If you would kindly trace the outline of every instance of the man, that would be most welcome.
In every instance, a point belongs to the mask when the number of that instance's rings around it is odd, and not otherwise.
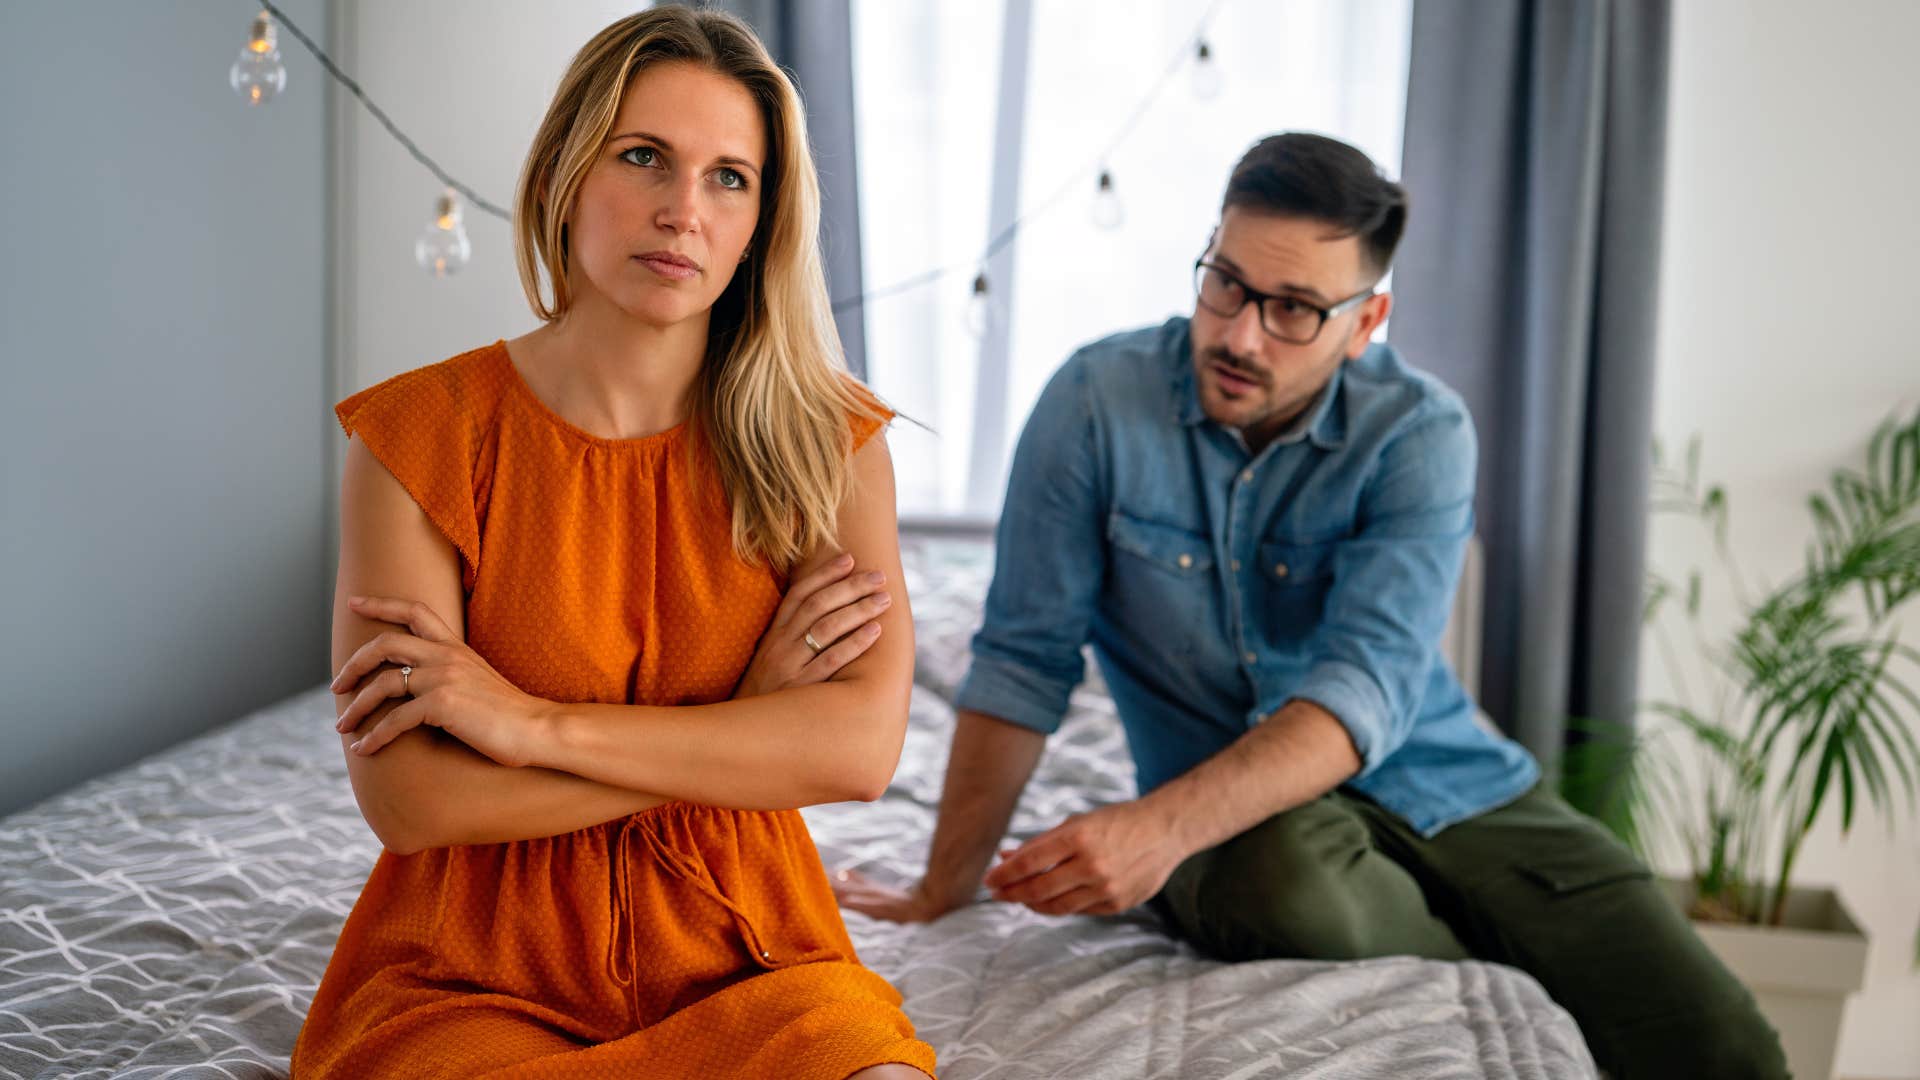
[[[966,680],[927,875],[906,893],[851,875],[839,886],[845,906],[885,918],[922,921],[970,902],[1049,734],[1059,726],[1089,641],[1108,681],[1137,766],[1140,798],[1075,816],[1009,853],[983,877],[994,897],[1050,914],[1111,914],[1147,901],[1174,932],[1220,958],[1480,957],[1527,969],[1579,1023],[1598,1062],[1618,1078],[1786,1076],[1783,1053],[1748,992],[1716,961],[1633,854],[1547,789],[1527,752],[1484,725],[1438,648],[1473,522],[1476,437],[1460,398],[1371,338],[1392,305],[1379,287],[1405,224],[1406,194],[1357,149],[1324,137],[1286,133],[1257,143],[1232,171],[1218,226],[1197,265],[1194,315],[1085,346],[1056,373],[1033,410],[1017,449],[998,533],[998,563]]]

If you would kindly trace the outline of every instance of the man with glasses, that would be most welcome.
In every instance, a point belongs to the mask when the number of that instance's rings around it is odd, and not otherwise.
[[[1461,398],[1372,337],[1393,306],[1380,286],[1405,225],[1406,194],[1358,150],[1325,137],[1287,133],[1258,142],[1233,169],[1217,228],[1196,265],[1194,314],[1084,346],[1053,376],[1022,432],[998,529],[997,566],[965,683],[928,870],[913,890],[894,890],[850,873],[837,886],[845,906],[889,919],[926,920],[972,901],[983,878],[993,897],[1049,914],[1112,914],[1146,902],[1180,936],[1220,958],[1482,957],[1527,969],[1579,1023],[1599,1063],[1617,1076],[1784,1077],[1784,1055],[1749,994],[1708,952],[1644,866],[1606,831],[1555,796],[1526,751],[1485,724],[1439,649],[1472,526],[1477,442]],[[1090,643],[1109,685],[1136,764],[1140,797],[1072,817],[988,866],[1042,750],[1083,674],[1081,647]]]

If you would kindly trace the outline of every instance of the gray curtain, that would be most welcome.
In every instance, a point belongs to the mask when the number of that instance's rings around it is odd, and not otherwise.
[[[1570,717],[1631,722],[1635,701],[1650,458],[1653,364],[1670,22],[1667,0],[1414,0],[1403,176],[1412,198],[1408,233],[1396,265],[1391,339],[1410,357],[1464,393],[1482,442],[1477,512],[1487,559],[1481,702],[1493,719],[1551,767],[1568,742]]]
[[[850,0],[721,0],[713,5],[745,18],[799,87],[805,103],[814,158],[820,177],[823,204],[821,231],[829,293],[835,302],[857,296],[863,291],[858,195]],[[852,304],[834,315],[850,369],[865,378],[864,309]]]

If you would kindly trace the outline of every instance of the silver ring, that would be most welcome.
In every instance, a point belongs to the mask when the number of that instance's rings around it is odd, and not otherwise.
[[[824,651],[825,647],[814,638],[809,630],[804,636],[804,643],[817,655]]]
[[[403,682],[403,692],[411,697],[410,684],[411,666],[403,666],[399,669]]]

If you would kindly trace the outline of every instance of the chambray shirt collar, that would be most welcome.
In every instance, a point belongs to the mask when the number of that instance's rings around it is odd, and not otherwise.
[[[1307,439],[1320,449],[1335,450],[1344,445],[1346,432],[1345,397],[1341,392],[1346,364],[1343,360],[1311,406],[1287,426],[1270,445],[1284,445]],[[1192,363],[1190,327],[1183,327],[1180,333],[1173,335],[1171,363],[1176,423],[1187,426],[1196,426],[1209,420],[1200,402]]]

